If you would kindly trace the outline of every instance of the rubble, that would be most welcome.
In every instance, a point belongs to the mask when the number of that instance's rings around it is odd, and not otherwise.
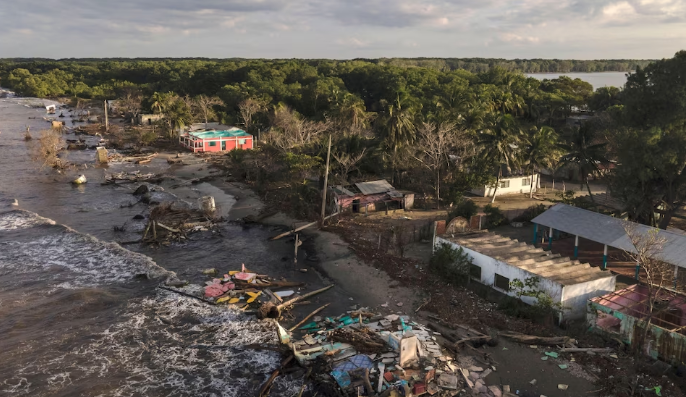
[[[302,366],[319,370],[318,377],[330,377],[340,390],[340,395],[355,396],[416,396],[420,395],[441,396],[456,396],[466,387],[479,396],[503,397],[503,392],[496,385],[486,386],[484,379],[493,369],[473,366],[466,368],[459,366],[456,355],[456,346],[443,338],[441,333],[433,331],[427,326],[411,321],[409,316],[393,314],[385,316],[368,312],[365,307],[333,317],[320,318],[297,328],[303,335],[300,339],[290,338],[289,347],[297,362]]]

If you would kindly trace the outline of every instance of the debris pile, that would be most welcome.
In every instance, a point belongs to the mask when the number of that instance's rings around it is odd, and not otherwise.
[[[117,153],[108,154],[108,161],[115,163],[120,162],[128,162],[138,164],[147,164],[151,162],[155,158],[159,155],[156,153],[146,155],[130,156],[125,156],[121,154]]]
[[[456,343],[455,338],[433,330],[437,326],[425,326],[410,320],[409,316],[393,314],[385,316],[372,313],[363,308],[335,317],[314,317],[313,321],[297,328],[305,334],[300,340],[290,342],[292,338],[286,338],[296,360],[300,365],[316,369],[313,381],[318,389],[324,384],[336,384],[343,396],[449,396],[464,395],[500,397],[510,395],[496,386],[487,386],[484,378],[497,369],[493,366],[478,367],[461,363],[458,357],[460,346],[470,336],[457,336],[456,331],[450,331],[460,340]],[[474,337],[484,339],[489,337],[480,334]]]
[[[132,172],[123,172],[107,174],[105,176],[105,182],[102,184],[114,184],[118,182],[123,183],[133,183],[141,181],[149,181],[151,182],[156,179],[161,179],[157,174],[151,173],[144,174],[137,170]],[[111,161],[112,156],[108,156],[108,159]]]
[[[172,203],[162,203],[152,208],[141,242],[152,244],[156,244],[167,245],[174,241],[182,241],[187,239],[188,234],[195,232],[209,230],[218,231],[215,220],[209,218],[201,211],[196,209],[182,208],[177,207]]]

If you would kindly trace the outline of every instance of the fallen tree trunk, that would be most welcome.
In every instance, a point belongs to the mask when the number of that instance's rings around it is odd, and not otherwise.
[[[571,338],[566,336],[558,337],[543,337],[528,335],[505,331],[502,331],[498,334],[503,337],[514,341],[520,343],[525,344],[546,345],[548,346],[559,345],[565,346],[575,341]]]

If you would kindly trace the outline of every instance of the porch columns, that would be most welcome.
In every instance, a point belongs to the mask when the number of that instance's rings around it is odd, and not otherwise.
[[[533,244],[535,246],[537,242],[538,226],[538,224],[534,224]]]
[[[638,280],[639,280],[640,264],[637,260],[635,271],[635,279]]]
[[[574,259],[577,259],[578,257],[578,253],[579,237],[577,234],[575,237],[574,255]]]
[[[607,266],[607,260],[608,250],[608,246],[606,245],[604,245],[603,262],[602,270],[606,270]]]
[[[549,229],[549,234],[548,249],[551,250],[552,248],[552,243],[554,230],[551,226]]]

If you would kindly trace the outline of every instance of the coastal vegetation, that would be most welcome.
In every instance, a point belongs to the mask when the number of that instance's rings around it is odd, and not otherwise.
[[[372,177],[385,177],[396,187],[415,191],[437,207],[461,204],[463,193],[477,186],[491,185],[498,189],[502,177],[512,173],[530,175],[544,169],[563,171],[590,190],[589,178],[606,178],[614,195],[621,198],[631,219],[665,228],[677,209],[686,201],[686,81],[679,77],[686,68],[686,51],[670,59],[655,61],[577,61],[457,59],[388,59],[343,61],[321,60],[219,60],[197,59],[169,60],[0,60],[0,84],[26,96],[65,98],[77,107],[90,100],[118,99],[118,108],[129,121],[144,112],[164,115],[154,130],[135,130],[139,145],[176,139],[179,129],[192,123],[215,121],[241,127],[258,138],[258,148],[250,154],[229,153],[226,160],[243,180],[254,185],[257,191],[293,208],[297,216],[316,219],[329,135],[332,139],[331,183],[345,184]],[[605,71],[610,70],[632,71],[625,87],[601,87],[594,91],[590,83],[564,76],[543,81],[525,76],[522,72]],[[572,116],[585,116],[581,123],[569,123]]]

